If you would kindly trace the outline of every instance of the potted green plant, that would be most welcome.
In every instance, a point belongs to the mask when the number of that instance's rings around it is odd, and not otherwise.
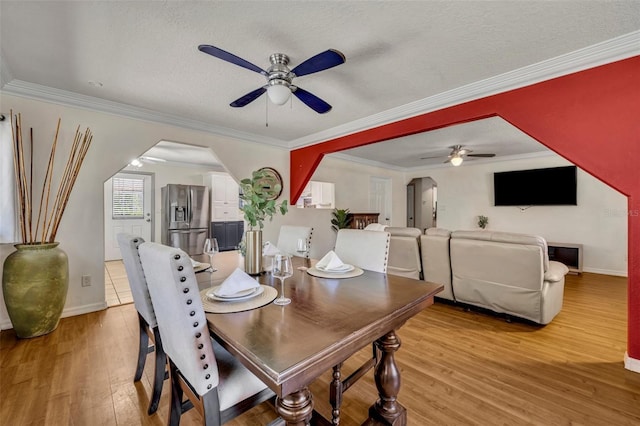
[[[263,168],[253,172],[251,177],[240,180],[241,193],[240,198],[242,202],[241,209],[249,228],[245,233],[244,240],[245,262],[245,272],[255,275],[262,272],[262,229],[266,219],[272,220],[274,215],[278,213],[285,215],[288,211],[287,199],[278,204],[276,200],[282,192],[282,181],[279,175],[273,168]]]
[[[349,209],[339,209],[335,208],[332,213],[333,217],[331,221],[332,227],[335,232],[338,232],[338,229],[349,228],[352,220],[352,218],[349,214]]]
[[[488,218],[488,217],[483,215],[479,215],[478,217],[478,221],[477,223],[480,228],[485,229],[488,224],[489,219]]]

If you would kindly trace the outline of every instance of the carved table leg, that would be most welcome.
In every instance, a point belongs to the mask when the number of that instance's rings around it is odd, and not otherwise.
[[[379,398],[374,405],[369,408],[369,420],[366,424],[377,424],[398,426],[402,426],[406,425],[407,416],[405,408],[397,402],[397,396],[399,392],[401,383],[400,374],[399,370],[395,362],[394,353],[400,348],[400,340],[396,335],[394,330],[387,334],[375,342],[376,347],[380,350],[381,356],[379,361],[375,369],[375,382],[379,394]]]
[[[288,426],[305,426],[310,424],[311,419],[313,412],[313,400],[312,395],[308,388],[305,387],[300,390],[292,393],[281,398],[279,396],[276,400],[276,411]]]
[[[342,363],[341,363],[333,367],[333,379],[330,385],[330,402],[332,406],[332,425],[337,426],[340,422],[340,408],[342,403],[343,385],[341,379],[341,369]]]

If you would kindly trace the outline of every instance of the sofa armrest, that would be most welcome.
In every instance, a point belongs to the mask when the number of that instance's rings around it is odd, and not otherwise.
[[[549,266],[548,270],[544,274],[544,280],[550,282],[556,282],[561,281],[564,277],[569,271],[568,267],[560,262],[554,261],[549,261]]]

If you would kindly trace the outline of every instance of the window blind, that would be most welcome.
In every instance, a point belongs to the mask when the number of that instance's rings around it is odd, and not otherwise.
[[[112,219],[142,219],[144,211],[144,178],[119,178],[115,177],[112,179],[113,183],[112,198],[113,198],[112,207]]]

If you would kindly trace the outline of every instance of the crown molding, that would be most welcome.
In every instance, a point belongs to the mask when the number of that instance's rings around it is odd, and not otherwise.
[[[213,125],[205,122],[184,118],[147,109],[63,90],[20,80],[13,79],[2,85],[0,92],[21,97],[59,104],[71,107],[100,112],[141,120],[171,125],[192,130],[201,131],[225,137],[284,148],[288,147],[287,142],[275,138],[271,138],[220,126]],[[2,61],[3,67],[6,61]],[[4,77],[4,67],[2,71]]]
[[[635,56],[640,55],[640,30],[638,30],[570,53],[546,60],[483,80],[466,85],[395,108],[294,140],[289,143],[289,149],[296,149],[377,127],[411,117],[530,85],[547,80],[581,71]]]

